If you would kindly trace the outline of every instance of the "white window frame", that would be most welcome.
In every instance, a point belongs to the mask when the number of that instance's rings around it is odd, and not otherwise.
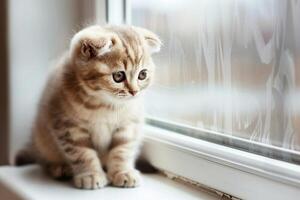
[[[145,134],[143,150],[143,155],[152,165],[161,170],[178,175],[223,192],[239,198],[246,199],[264,200],[269,199],[275,200],[276,199],[297,199],[300,194],[300,167],[297,165],[242,151],[228,147],[187,136],[152,126],[146,125],[144,130]]]
[[[300,195],[300,166],[295,164],[290,163],[233,148],[184,135],[177,132],[153,126],[148,124],[144,128],[145,137],[142,152],[143,156],[154,166],[162,171],[171,173],[191,180],[239,198],[246,199],[263,200],[270,199],[275,200],[290,199],[298,199]],[[130,0],[106,0],[107,22],[111,24],[121,24],[125,22],[130,24]]]

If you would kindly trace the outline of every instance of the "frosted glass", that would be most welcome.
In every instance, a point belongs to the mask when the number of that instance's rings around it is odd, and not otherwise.
[[[131,0],[131,24],[150,28],[159,35],[163,41],[164,45],[160,54],[155,57],[157,68],[156,81],[146,98],[147,110],[149,114],[162,118],[185,124],[217,131],[247,139],[294,150],[300,151],[300,1],[284,0],[153,0]]]

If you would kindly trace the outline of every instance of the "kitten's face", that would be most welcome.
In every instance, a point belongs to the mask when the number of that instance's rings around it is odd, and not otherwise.
[[[149,87],[153,79],[155,67],[151,58],[151,54],[159,50],[161,43],[157,36],[146,30],[133,27],[108,27],[104,29],[99,27],[90,27],[74,41],[72,41],[73,45],[77,42],[80,49],[79,55],[75,53],[78,72],[83,85],[95,94],[105,94],[110,98],[117,100],[128,100],[133,99],[141,95],[145,89]]]
[[[153,79],[154,71],[154,66],[150,58],[142,62],[142,61],[138,64],[134,64],[130,63],[130,59],[126,58],[122,62],[118,62],[106,63],[102,61],[96,62],[93,67],[90,67],[90,69],[81,71],[80,75],[85,85],[96,93],[99,92],[99,94],[105,93],[112,97],[116,99],[121,99],[126,100],[135,98],[141,95],[144,90],[149,87]]]

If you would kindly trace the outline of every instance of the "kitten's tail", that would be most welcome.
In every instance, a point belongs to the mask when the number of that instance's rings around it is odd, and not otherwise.
[[[28,144],[22,149],[17,152],[15,159],[15,165],[17,166],[21,166],[36,163],[36,158],[33,147],[32,145]]]
[[[157,173],[158,171],[157,169],[150,164],[150,162],[149,162],[141,156],[137,159],[136,164],[136,168],[141,172],[146,174],[150,174]]]

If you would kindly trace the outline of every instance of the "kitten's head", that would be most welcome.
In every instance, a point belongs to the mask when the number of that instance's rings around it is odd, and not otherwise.
[[[161,42],[155,34],[145,29],[131,26],[109,26],[105,27],[93,26],[82,30],[75,35],[72,40],[70,50],[72,59],[78,76],[81,82],[81,85],[94,94],[104,94],[109,98],[116,100],[127,100],[132,99],[140,95],[151,83],[153,79],[155,67],[151,57],[152,53],[158,52],[161,46]]]

